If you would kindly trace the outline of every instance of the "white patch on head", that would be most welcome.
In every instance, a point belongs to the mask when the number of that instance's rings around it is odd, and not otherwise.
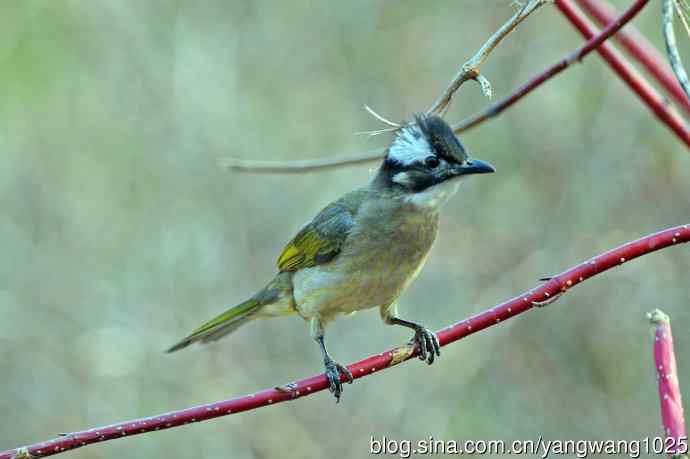
[[[390,146],[388,152],[388,156],[403,165],[408,165],[421,160],[433,153],[430,145],[425,137],[417,125],[411,125],[402,128]]]
[[[412,194],[406,197],[405,201],[421,208],[430,208],[435,209],[440,207],[448,201],[458,190],[461,178],[454,178],[432,186],[420,192]]]

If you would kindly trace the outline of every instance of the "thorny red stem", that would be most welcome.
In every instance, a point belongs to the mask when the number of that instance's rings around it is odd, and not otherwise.
[[[662,422],[666,439],[665,445],[667,454],[672,457],[687,453],[688,448],[682,401],[679,383],[672,332],[668,316],[658,309],[649,314],[650,319],[655,325],[655,339],[653,349],[658,386]]]
[[[666,89],[676,102],[684,109],[686,113],[690,115],[690,102],[674,75],[665,57],[632,25],[628,25],[625,29],[621,30],[615,37],[631,56],[641,63],[648,72]],[[617,11],[605,0],[577,0],[579,5],[593,17],[599,24],[604,26],[612,22],[618,15]]]
[[[604,43],[596,49],[604,59],[637,96],[653,111],[660,121],[666,125],[690,148],[690,131],[684,120],[670,107],[653,87],[627,62],[623,56],[619,53],[608,43]],[[573,0],[556,0],[556,5],[585,38],[590,39],[598,34],[596,29],[579,9],[574,5]],[[640,5],[640,9],[649,0],[637,0],[634,6]]]
[[[326,390],[329,385],[325,376],[321,374],[295,382],[281,389],[269,389],[237,398],[167,413],[73,433],[44,442],[0,453],[0,459],[9,459],[27,457],[45,457],[98,442],[175,427],[190,423],[203,421],[291,400]],[[690,224],[671,228],[623,245],[580,264],[553,277],[545,283],[514,298],[472,317],[444,328],[438,332],[439,342],[444,346],[495,325],[532,308],[534,302],[550,301],[574,286],[598,274],[644,255],[661,249],[690,241]],[[405,345],[373,356],[347,366],[356,379],[393,366],[416,356],[416,349]]]

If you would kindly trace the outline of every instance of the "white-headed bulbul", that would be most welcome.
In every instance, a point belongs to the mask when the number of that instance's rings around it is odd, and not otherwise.
[[[494,167],[486,162],[471,158],[448,124],[439,116],[417,116],[414,120],[397,131],[376,174],[368,185],[350,192],[327,206],[287,244],[277,261],[279,272],[265,287],[248,300],[228,310],[200,327],[168,350],[173,352],[197,341],[204,343],[219,339],[251,320],[255,319],[297,314],[310,323],[311,335],[320,346],[331,391],[339,401],[342,390],[341,377],[352,383],[352,375],[348,369],[334,361],[327,352],[324,340],[324,327],[339,315],[377,307],[384,323],[407,327],[415,330],[413,340],[419,348],[419,358],[431,364],[441,351],[436,335],[422,325],[398,318],[396,300],[421,270],[437,234],[440,208],[457,190],[463,178],[469,175],[495,172]]]

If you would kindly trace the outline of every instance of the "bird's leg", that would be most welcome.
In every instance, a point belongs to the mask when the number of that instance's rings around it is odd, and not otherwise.
[[[352,383],[353,381],[353,375],[346,367],[338,363],[331,358],[326,349],[323,335],[317,339],[323,352],[324,358],[325,372],[330,384],[330,391],[336,398],[336,402],[339,402],[343,389],[341,381],[341,375],[344,375],[347,382]]]
[[[324,359],[325,373],[330,385],[330,391],[336,398],[336,402],[338,403],[343,390],[341,379],[341,375],[343,375],[348,383],[353,383],[353,375],[346,367],[338,363],[331,358],[325,346],[323,327],[318,319],[312,319],[312,334],[317,342],[318,342],[322,351]]]
[[[436,356],[440,356],[440,344],[438,338],[434,332],[419,324],[390,316],[383,319],[389,324],[400,325],[414,330],[415,334],[410,343],[418,345],[418,355],[419,359],[425,361],[430,365],[434,362]]]

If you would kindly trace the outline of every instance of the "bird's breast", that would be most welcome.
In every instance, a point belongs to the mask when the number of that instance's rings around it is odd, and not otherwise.
[[[437,234],[438,224],[438,213],[416,210],[408,206],[397,208],[381,207],[364,208],[337,257],[328,263],[296,272],[293,279],[295,303],[303,316],[311,316],[315,313],[346,313],[392,303],[412,281],[421,269]]]

